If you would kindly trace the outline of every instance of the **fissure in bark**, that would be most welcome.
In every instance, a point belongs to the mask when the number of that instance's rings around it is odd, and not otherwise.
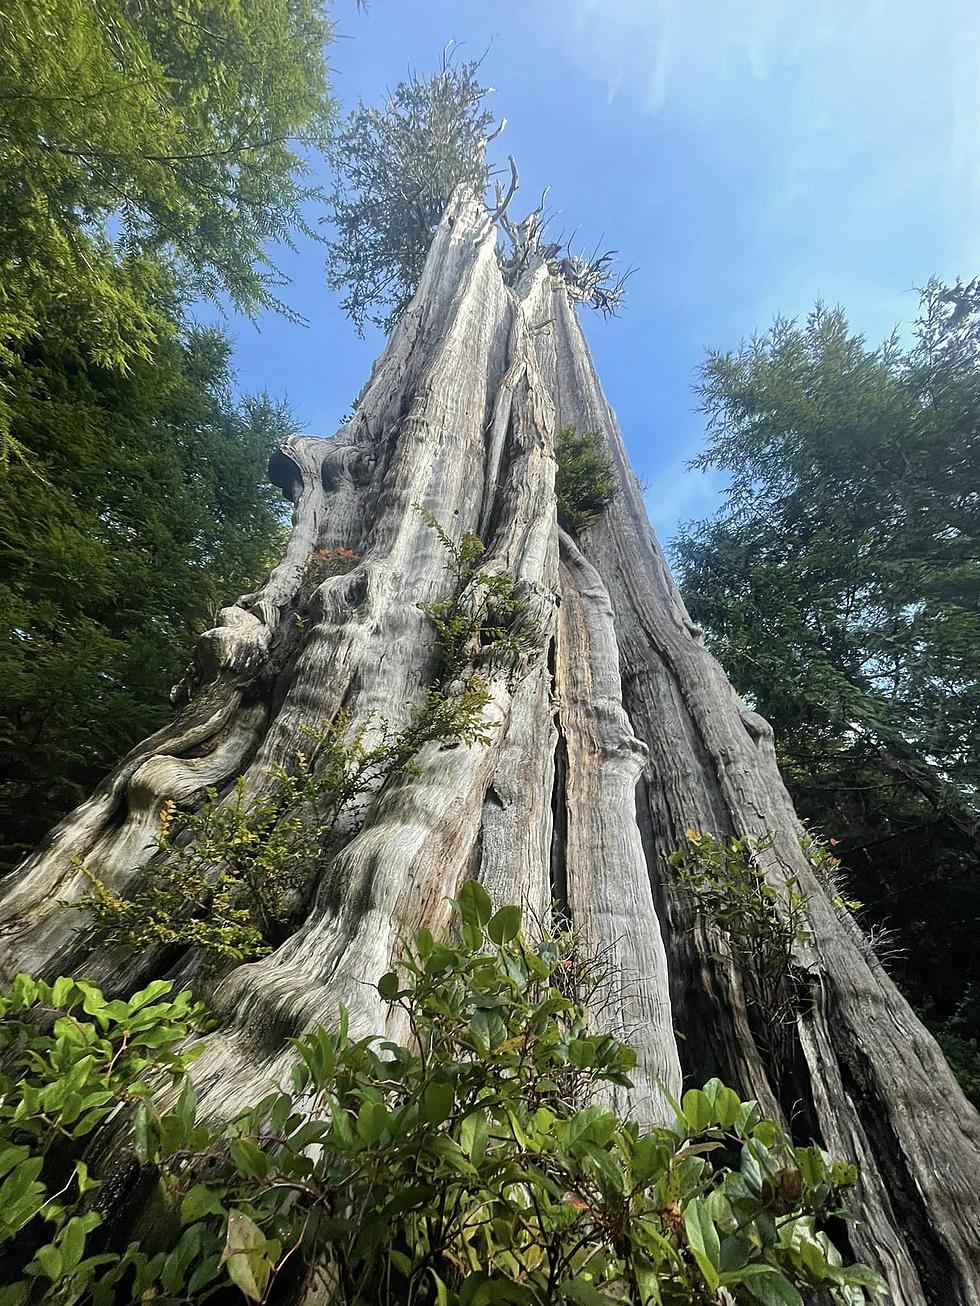
[[[688,616],[646,518],[641,497],[566,288],[541,259],[527,258],[513,286],[503,280],[492,219],[473,195],[459,191],[435,236],[417,294],[378,360],[353,416],[331,439],[291,438],[272,461],[271,475],[294,505],[287,555],[262,588],[225,609],[199,643],[171,724],[139,745],[13,876],[0,907],[3,970],[79,972],[120,991],[165,966],[182,979],[196,971],[191,955],[126,957],[93,947],[83,914],[67,905],[87,891],[81,860],[121,892],[150,855],[162,802],[194,805],[209,784],[227,790],[241,773],[256,796],[303,742],[303,729],[349,715],[352,730],[385,719],[394,730],[404,726],[435,676],[432,630],[419,605],[445,597],[445,558],[417,503],[456,537],[474,531],[487,543],[485,565],[513,575],[540,637],[521,664],[487,669],[489,744],[424,747],[412,772],[392,779],[372,799],[363,821],[326,850],[304,919],[272,954],[229,973],[213,996],[221,1021],[193,1072],[206,1110],[226,1112],[255,1099],[287,1071],[286,1038],[349,1007],[354,1032],[382,1031],[395,1038],[373,985],[418,927],[447,928],[448,902],[468,875],[479,878],[498,902],[517,901],[546,916],[555,890],[586,945],[603,951],[615,968],[618,1014],[640,1055],[634,1091],[614,1090],[615,1104],[645,1122],[667,1115],[663,1092],[715,1072],[769,1109],[816,1131],[827,1148],[862,1165],[852,1242],[859,1257],[881,1267],[897,1304],[980,1301],[980,1125],[934,1043],[869,952],[855,924],[838,916],[799,847],[800,827],[777,771],[769,727],[741,704]],[[790,869],[808,895],[812,941],[800,950],[808,1000],[797,1004],[793,1074],[778,1076],[753,1037],[740,976],[718,956],[721,944],[661,869],[689,828],[775,840],[769,863],[775,885]],[[576,540],[558,530],[552,436],[561,424],[601,433],[620,491],[603,518]],[[307,560],[315,550],[341,548],[357,553],[355,567],[301,594]]]

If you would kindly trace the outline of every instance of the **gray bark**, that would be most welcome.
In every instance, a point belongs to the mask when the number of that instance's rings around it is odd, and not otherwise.
[[[572,304],[544,265],[529,269],[515,288],[504,285],[495,251],[496,231],[483,207],[462,191],[453,198],[433,243],[418,292],[374,369],[354,416],[332,439],[291,439],[270,467],[295,509],[288,555],[260,591],[223,610],[215,629],[202,636],[172,724],[134,749],[99,790],[60,824],[18,873],[0,906],[3,971],[79,971],[120,990],[147,976],[158,959],[114,956],[92,947],[82,914],[64,906],[88,888],[78,858],[122,891],[149,855],[162,802],[192,803],[206,785],[227,786],[243,771],[254,794],[303,741],[302,730],[349,712],[353,727],[382,718],[403,726],[434,676],[432,633],[418,604],[445,596],[445,557],[412,504],[421,503],[455,535],[476,530],[487,543],[487,564],[515,575],[542,632],[539,648],[518,667],[491,671],[491,744],[424,749],[416,774],[392,780],[374,799],[362,827],[331,857],[305,922],[274,954],[233,971],[214,996],[222,1022],[193,1071],[208,1110],[227,1111],[264,1093],[288,1066],[286,1038],[349,1007],[355,1032],[381,1031],[386,1017],[373,986],[418,927],[447,928],[448,901],[469,875],[481,879],[498,902],[519,901],[544,914],[557,894],[588,945],[605,950],[615,963],[617,1014],[640,1055],[634,1092],[615,1091],[616,1106],[649,1123],[665,1116],[663,1093],[714,1073],[862,1168],[852,1240],[856,1254],[883,1270],[896,1303],[974,1303],[980,1299],[980,1124],[932,1040],[889,980],[852,921],[840,918],[798,847],[800,827],[777,771],[769,727],[741,704],[689,618],[655,539]],[[721,947],[663,873],[663,857],[681,844],[688,828],[776,838],[771,862],[774,885],[792,868],[808,894],[813,940],[799,957],[802,988],[789,1070],[778,1074],[760,1051],[738,974],[716,956]],[[575,541],[557,529],[552,437],[560,423],[602,433],[621,491],[603,519]],[[314,548],[356,549],[358,566],[319,585],[302,628],[293,620],[306,558]]]

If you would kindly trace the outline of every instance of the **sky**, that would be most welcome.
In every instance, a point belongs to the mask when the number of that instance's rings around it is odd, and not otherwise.
[[[932,276],[969,279],[980,272],[980,7],[972,0],[482,0],[373,0],[366,14],[351,0],[337,0],[332,9],[337,38],[328,53],[340,106],[380,100],[412,67],[421,74],[435,69],[447,40],[461,42],[460,57],[483,57],[484,80],[496,89],[490,104],[509,123],[499,145],[518,160],[522,182],[511,215],[534,207],[545,184],[557,226],[617,249],[636,269],[621,316],[611,321],[586,311],[586,330],[608,399],[616,411],[656,529],[668,541],[682,521],[712,513],[720,503],[721,478],[686,469],[705,439],[692,387],[706,349],[730,350],[781,315],[804,316],[817,299],[844,306],[854,327],[876,344],[896,327],[907,332],[916,312],[915,288]],[[310,324],[304,328],[265,314],[256,326],[237,316],[225,323],[235,341],[239,389],[287,397],[306,433],[330,436],[360,389],[384,343],[376,331],[359,340],[324,281],[322,246],[308,240],[277,260],[293,281],[285,298]]]

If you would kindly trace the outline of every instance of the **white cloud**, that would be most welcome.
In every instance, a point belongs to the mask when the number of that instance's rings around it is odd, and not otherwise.
[[[717,103],[732,73],[767,79],[775,67],[797,54],[800,28],[798,13],[787,0],[611,0],[570,0],[571,23],[564,26],[570,54],[604,82],[609,98],[626,98],[655,114],[673,97]],[[808,6],[807,21],[811,30],[823,30],[829,0],[819,0]]]

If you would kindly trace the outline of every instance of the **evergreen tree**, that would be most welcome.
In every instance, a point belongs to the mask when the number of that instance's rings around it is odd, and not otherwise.
[[[893,338],[874,350],[850,330],[843,312],[819,306],[802,325],[782,320],[739,352],[709,356],[699,389],[709,422],[709,444],[695,465],[725,469],[731,479],[725,506],[717,517],[688,527],[675,545],[686,602],[741,692],[773,725],[783,771],[801,813],[831,835],[870,918],[894,929],[899,952],[893,963],[906,990],[942,1032],[967,1081],[980,1065],[967,1012],[977,1010],[976,920],[980,907],[980,867],[976,851],[980,742],[980,499],[980,286],[930,284],[922,293],[920,315],[910,347]]]
[[[436,226],[455,187],[465,181],[483,192],[490,181],[490,168],[484,156],[494,118],[484,103],[492,88],[481,86],[477,61],[454,62],[448,47],[439,72],[424,80],[413,74],[394,88],[381,109],[360,102],[341,124],[328,151],[334,178],[330,218],[337,234],[328,247],[328,285],[347,292],[342,304],[361,335],[367,322],[389,330],[414,294]]]
[[[175,282],[182,296],[214,299],[222,293],[248,314],[269,306],[284,308],[276,292],[283,283],[268,254],[269,243],[289,242],[297,230],[313,235],[304,207],[321,193],[309,180],[310,155],[323,147],[331,113],[323,51],[331,31],[320,0],[195,0],[190,6],[170,0],[12,0],[4,8],[0,45],[0,429],[3,461],[19,450],[11,435],[10,389],[27,345],[44,337],[49,317],[79,323],[89,360],[120,371],[136,358],[151,359],[155,343],[173,334],[174,323],[160,307],[160,292]]]
[[[194,329],[155,346],[150,359],[135,358],[124,375],[88,360],[84,342],[47,331],[45,342],[27,349],[14,393],[14,435],[34,450],[30,464],[15,460],[0,480],[0,859],[9,867],[100,778],[114,758],[169,717],[168,692],[187,661],[187,647],[229,595],[241,591],[267,569],[282,540],[282,514],[275,491],[265,483],[265,464],[276,442],[293,429],[287,411],[263,396],[236,404],[231,395],[230,347],[220,332]]]

